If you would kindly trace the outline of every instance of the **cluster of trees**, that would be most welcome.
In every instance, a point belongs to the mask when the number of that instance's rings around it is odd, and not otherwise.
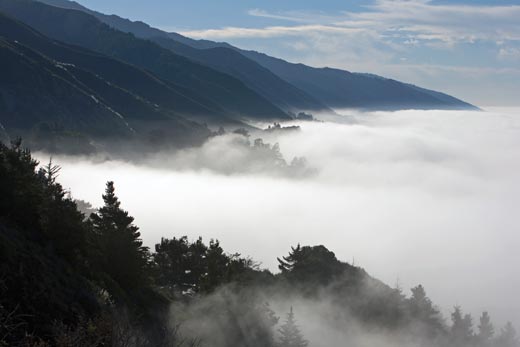
[[[495,335],[495,330],[488,312],[483,312],[479,319],[479,323],[477,328],[477,332],[474,332],[473,323],[473,318],[468,314],[463,314],[460,307],[456,306],[451,314],[452,325],[449,331],[449,341],[453,346],[482,347],[490,347],[494,346],[503,347],[511,347],[520,345],[520,341],[512,324],[509,322],[503,327],[499,333]]]
[[[0,287],[0,346],[222,346],[305,347],[308,343],[299,328],[292,307],[283,323],[263,300],[271,293],[297,294],[310,300],[325,295],[332,298],[338,310],[349,312],[357,322],[389,331],[405,331],[417,341],[435,342],[439,346],[471,346],[516,347],[520,345],[513,326],[509,323],[496,336],[488,314],[482,314],[477,333],[473,332],[472,318],[456,308],[452,316],[452,325],[448,327],[421,285],[413,288],[411,297],[407,297],[398,289],[393,289],[370,277],[363,269],[340,261],[324,246],[296,246],[287,256],[279,258],[279,275],[261,269],[255,262],[238,254],[227,254],[216,239],[206,244],[201,238],[191,242],[185,237],[162,239],[153,252],[144,245],[138,228],[115,194],[114,182],[108,182],[103,197],[104,205],[94,212],[88,204],[77,204],[56,180],[60,169],[51,163],[41,168],[18,140],[10,146],[0,144]],[[180,329],[177,323],[187,322],[186,328]],[[90,211],[88,216],[79,211]],[[190,321],[195,322],[190,330]]]
[[[113,182],[108,182],[103,197],[104,205],[88,216],[79,211],[77,204],[56,180],[60,168],[51,163],[38,169],[38,163],[18,140],[9,147],[0,143],[0,281],[0,346],[37,346],[54,345],[59,341],[68,341],[73,345],[106,345],[118,346],[121,339],[128,341],[124,345],[176,346],[187,340],[179,338],[169,319],[169,305],[175,300],[194,300],[227,283],[236,282],[244,286],[249,283],[270,282],[273,278],[271,272],[260,270],[253,261],[236,254],[226,254],[217,240],[211,240],[207,246],[201,239],[190,243],[186,237],[161,240],[153,252],[143,245],[138,227],[134,225],[132,216],[121,207]],[[272,311],[262,309],[250,322],[250,331],[264,316],[272,315]],[[270,337],[273,324],[262,326]],[[81,201],[82,210],[90,210],[90,206]],[[237,318],[234,313],[229,315],[229,321]]]
[[[278,122],[274,122],[273,125],[269,125],[267,129],[263,130],[266,132],[270,132],[289,131],[298,131],[301,129],[300,126],[295,126],[297,125],[292,126],[288,126],[284,127],[279,123]]]
[[[240,170],[244,170],[256,173],[265,171],[271,173],[275,173],[292,177],[304,177],[316,174],[316,169],[310,168],[305,157],[295,157],[289,161],[284,158],[282,154],[278,143],[271,144],[266,142],[261,138],[256,138],[251,141],[251,135],[247,129],[239,128],[231,132],[231,134],[240,135],[232,142],[239,149],[243,149],[244,157],[240,165]],[[292,126],[284,127],[279,123],[275,123],[271,125],[263,132],[283,131],[290,131],[299,130],[300,126]],[[213,136],[222,136],[229,133],[221,126],[218,130],[212,133]],[[237,171],[236,167],[233,171]]]

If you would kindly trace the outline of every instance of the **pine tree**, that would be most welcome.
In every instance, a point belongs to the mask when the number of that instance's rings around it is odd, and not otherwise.
[[[298,262],[302,260],[302,252],[300,244],[299,243],[295,249],[295,247],[291,247],[291,251],[288,256],[285,256],[281,258],[282,259],[278,258],[277,259],[279,263],[278,267],[281,271],[284,275],[285,274],[293,270],[295,266]]]
[[[228,270],[230,259],[224,252],[218,240],[211,239],[209,244],[206,255],[206,270],[207,272],[203,279],[203,285],[205,290],[211,290],[215,288],[226,281],[229,275]]]
[[[39,205],[39,220],[42,231],[48,239],[52,241],[54,248],[59,255],[65,257],[71,264],[84,266],[83,259],[86,253],[86,249],[87,245],[86,240],[87,230],[85,225],[83,225],[84,216],[78,211],[76,205],[69,195],[57,181],[61,167],[54,164],[51,157],[48,164],[40,168],[37,173],[37,177],[41,183],[42,193],[42,199]]]
[[[520,347],[520,341],[515,329],[514,328],[511,322],[508,322],[505,326],[505,327],[501,329],[500,335],[498,337],[496,341],[496,346],[499,347]]]
[[[283,277],[295,283],[306,283],[307,287],[311,289],[311,283],[323,285],[344,274],[347,267],[336,258],[335,254],[322,245],[314,246],[307,246],[301,247],[298,243],[298,247],[291,247],[291,251],[288,256],[277,258],[279,264],[278,266],[282,273]]]
[[[190,245],[186,236],[170,239],[162,238],[160,243],[155,245],[155,253],[153,254],[154,262],[156,266],[156,284],[169,288],[171,290],[185,290],[192,287],[192,284],[188,283],[187,275],[190,268],[189,251]]]
[[[434,305],[431,300],[427,295],[425,289],[421,284],[411,289],[412,295],[408,301],[408,305],[412,319],[419,323],[424,327],[425,331],[424,333],[426,337],[433,338],[441,334],[444,330],[444,328],[441,315],[439,311]]]
[[[91,214],[92,223],[100,244],[101,253],[99,265],[101,266],[100,270],[104,272],[112,278],[124,290],[128,290],[142,286],[146,284],[146,275],[149,265],[149,256],[148,248],[143,246],[138,227],[133,224],[134,218],[120,207],[120,202],[115,193],[114,182],[108,181],[106,187],[105,194],[102,196],[104,201],[104,206],[95,213]]]
[[[463,315],[460,307],[456,306],[452,315],[452,319],[451,338],[454,345],[459,346],[466,346],[470,344],[474,337],[472,329],[472,319],[469,314]]]
[[[480,318],[480,323],[478,327],[477,341],[479,346],[486,347],[491,345],[491,341],[494,334],[494,328],[491,322],[490,316],[489,316],[488,312],[483,312]]]
[[[308,341],[305,340],[301,332],[296,323],[294,316],[293,308],[291,307],[286,320],[279,330],[281,337],[280,335],[279,347],[305,347],[308,345]]]

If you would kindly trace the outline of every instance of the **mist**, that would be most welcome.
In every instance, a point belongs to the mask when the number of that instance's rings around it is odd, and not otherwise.
[[[162,238],[186,235],[190,238],[219,239],[226,250],[239,252],[262,263],[263,267],[276,270],[276,257],[284,255],[295,245],[324,245],[335,253],[338,258],[364,268],[373,276],[392,286],[397,283],[406,290],[420,283],[426,288],[431,299],[446,313],[456,304],[477,317],[484,310],[489,311],[498,327],[508,320],[518,325],[520,321],[520,304],[516,296],[520,289],[520,235],[520,187],[518,183],[520,168],[520,112],[513,110],[494,110],[482,112],[446,111],[359,112],[343,110],[338,115],[317,115],[324,122],[299,122],[300,130],[255,134],[250,138],[262,137],[266,143],[278,143],[287,164],[295,157],[306,157],[307,165],[304,175],[274,167],[261,160],[252,160],[244,149],[238,134],[228,134],[212,139],[200,148],[171,153],[160,153],[139,161],[128,161],[56,156],[52,160],[62,167],[58,181],[73,192],[74,198],[86,200],[97,206],[101,205],[101,195],[107,180],[115,181],[118,196],[141,230],[143,240],[150,248]],[[37,157],[44,163],[48,160],[49,154],[38,153]]]

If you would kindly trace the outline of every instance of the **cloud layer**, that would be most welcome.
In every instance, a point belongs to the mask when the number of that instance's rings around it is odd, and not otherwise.
[[[276,257],[287,253],[290,246],[298,243],[327,245],[341,259],[354,262],[391,285],[398,280],[405,289],[422,282],[436,302],[446,310],[456,303],[475,314],[485,309],[490,311],[499,325],[507,319],[520,322],[520,306],[512,306],[520,287],[518,268],[520,243],[519,228],[520,187],[517,182],[520,169],[520,120],[518,113],[429,111],[405,111],[407,112],[357,114],[349,112],[346,117],[330,118],[334,123],[303,123],[301,132],[271,137],[265,141],[278,141],[285,157],[304,156],[320,173],[309,178],[291,179],[263,173],[221,174],[211,170],[179,170],[166,167],[139,166],[113,161],[98,163],[55,158],[63,167],[60,178],[65,187],[70,187],[75,197],[88,200],[99,206],[105,181],[114,180],[123,205],[136,219],[146,243],[151,246],[162,237],[188,235],[192,237],[219,238],[225,249],[248,254],[274,270]],[[214,153],[230,150],[227,143],[215,144]],[[175,154],[165,154],[164,163],[175,162]],[[207,160],[220,161],[221,155],[206,156]]]

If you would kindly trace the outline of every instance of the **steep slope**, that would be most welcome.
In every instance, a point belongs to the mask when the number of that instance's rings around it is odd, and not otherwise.
[[[3,107],[0,122],[4,124],[8,132],[24,132],[38,130],[45,124],[44,128],[51,130],[74,131],[87,136],[112,138],[117,137],[122,124],[128,136],[141,138],[154,137],[154,141],[175,144],[197,143],[209,133],[207,129],[180,116],[180,113],[194,112],[207,113],[207,109],[176,93],[166,85],[149,74],[124,63],[89,51],[50,40],[22,23],[0,14],[0,35],[3,39],[5,53],[2,57],[2,68],[7,69],[2,80],[2,97],[0,103]],[[148,86],[150,91],[163,91],[151,102],[140,94],[141,86]],[[46,83],[54,87],[53,76],[59,76],[60,80],[71,85],[60,86],[55,89],[46,87]],[[71,87],[87,96],[86,100],[76,97],[74,92],[68,92]],[[170,108],[167,102],[162,107],[162,99],[171,99],[179,107]],[[37,80],[35,84],[29,76],[41,76]],[[9,59],[13,54],[19,54],[20,59]],[[98,108],[104,111],[103,115],[98,117]],[[30,64],[23,63],[30,56]],[[115,118],[119,124],[112,124]],[[107,121],[106,114],[110,115]]]
[[[411,108],[426,109],[457,109],[476,108],[471,105],[460,100],[442,93],[432,91],[408,84],[371,74],[356,73],[330,68],[315,68],[300,64],[295,64],[254,51],[240,51],[245,55],[272,71],[282,78],[297,86],[332,107],[340,108],[345,107],[376,109],[407,109]]]
[[[0,37],[0,50],[1,54],[0,75],[0,121],[8,133],[19,131],[26,131],[45,124],[49,126],[61,126],[71,131],[86,132],[102,137],[113,136],[130,136],[135,132],[122,116],[101,101],[84,85],[75,79],[74,75],[68,71],[66,67],[47,58],[39,53],[28,48],[16,42],[10,42]]]
[[[90,71],[106,80],[108,85],[117,86],[120,92],[126,92],[146,105],[137,106],[134,101],[127,105],[128,99],[117,106],[127,107],[129,111],[137,115],[141,112],[141,108],[146,106],[146,112],[142,112],[142,117],[150,113],[146,118],[157,118],[156,113],[162,112],[170,115],[175,114],[192,115],[213,113],[224,118],[224,112],[208,100],[201,99],[195,102],[192,98],[196,95],[190,94],[189,90],[165,82],[145,71],[123,62],[88,50],[54,41],[42,35],[21,22],[0,14],[0,35],[11,40],[16,40],[51,57],[57,61],[67,63],[69,67],[80,68]],[[130,105],[138,109],[133,109]]]
[[[233,49],[225,47],[218,47],[214,49],[200,50],[180,42],[181,35],[172,39],[170,34],[154,28],[142,22],[135,22],[112,15],[106,15],[86,8],[75,2],[63,0],[44,0],[40,2],[58,7],[83,11],[94,16],[103,22],[116,29],[133,34],[137,37],[149,39],[164,47],[176,53],[239,79],[246,85],[279,107],[287,111],[318,110],[326,110],[327,106],[306,93],[290,84],[259,64],[241,54]]]
[[[306,93],[283,80],[265,68],[234,50],[224,47],[220,47],[209,49],[197,49],[165,37],[154,37],[150,39],[163,47],[169,49],[178,54],[211,67],[235,77],[255,91],[282,109],[295,112],[305,110],[305,111],[326,110],[328,107]]]
[[[295,64],[257,52],[242,50],[225,43],[206,40],[194,40],[175,33],[168,33],[150,27],[146,24],[141,22],[133,22],[113,15],[109,16],[92,11],[73,1],[61,0],[40,0],[56,6],[91,12],[104,22],[113,27],[126,32],[131,32],[138,36],[148,38],[160,38],[160,42],[164,43],[173,40],[200,50],[209,50],[219,48],[231,49],[254,61],[320,102],[330,107],[339,108],[356,108],[393,110],[414,108],[423,109],[477,109],[474,106],[446,94],[429,90],[412,85],[370,74],[354,73],[338,69],[326,68],[315,68],[300,64]],[[198,53],[203,55],[208,53]]]
[[[162,79],[190,90],[194,95],[194,100],[203,100],[208,99],[219,106],[230,115],[237,118],[276,119],[285,119],[290,118],[283,111],[233,77],[196,63],[176,54],[148,40],[139,39],[132,35],[111,28],[94,17],[84,12],[59,8],[28,0],[0,0],[0,10],[26,23],[49,37],[72,44],[78,45],[113,57],[150,71]]]
[[[444,93],[423,88],[410,84],[367,73],[354,73],[340,69],[328,68],[316,68],[301,64],[293,63],[258,52],[254,51],[243,50],[223,42],[215,42],[207,40],[194,40],[175,33],[168,33],[170,38],[199,49],[208,49],[220,47],[227,47],[235,50],[266,68],[298,88],[306,92],[330,107],[337,108],[357,108],[387,110],[395,110],[412,108],[421,109],[479,109],[466,102]]]

